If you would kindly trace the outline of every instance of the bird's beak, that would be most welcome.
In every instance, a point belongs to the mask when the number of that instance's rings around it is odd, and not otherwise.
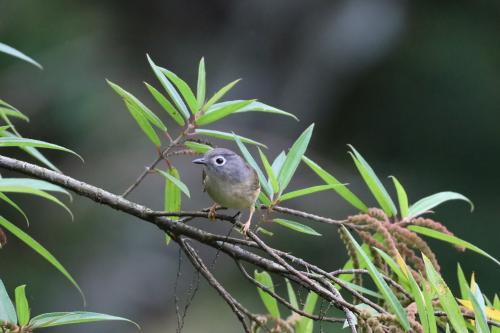
[[[203,158],[199,158],[194,160],[191,162],[197,164],[201,164],[205,165],[206,163],[205,159]]]

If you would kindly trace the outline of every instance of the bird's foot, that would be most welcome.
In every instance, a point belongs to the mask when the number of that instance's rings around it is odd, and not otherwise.
[[[217,204],[215,204],[211,206],[208,211],[208,217],[211,221],[215,221],[216,219],[216,210],[221,207]]]
[[[251,221],[250,219],[243,225],[241,230],[244,236],[247,236],[247,233],[250,227]]]

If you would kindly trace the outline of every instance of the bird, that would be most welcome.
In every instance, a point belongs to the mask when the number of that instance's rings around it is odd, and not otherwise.
[[[208,151],[200,158],[193,160],[192,163],[204,165],[202,175],[204,192],[205,190],[214,202],[209,211],[209,218],[214,219],[216,209],[221,207],[237,209],[249,209],[250,213],[247,221],[243,224],[242,231],[244,235],[248,232],[255,209],[256,202],[260,192],[260,184],[258,176],[255,170],[240,156],[236,153],[226,148],[215,148]]]

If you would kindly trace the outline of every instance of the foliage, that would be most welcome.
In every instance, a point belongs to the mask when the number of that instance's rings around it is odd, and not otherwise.
[[[181,179],[180,167],[174,165],[174,156],[202,154],[215,146],[212,140],[233,141],[248,164],[257,172],[262,191],[257,206],[265,210],[264,218],[272,222],[271,226],[283,227],[307,237],[322,235],[309,225],[288,218],[274,217],[274,213],[287,212],[280,205],[284,202],[323,191],[333,191],[355,208],[355,213],[341,222],[295,211],[292,215],[313,221],[326,221],[338,228],[340,239],[344,242],[349,260],[338,273],[298,272],[334,291],[349,291],[347,302],[352,307],[345,311],[345,304],[335,306],[344,309],[348,327],[356,326],[363,332],[414,332],[434,333],[440,330],[462,332],[498,332],[496,326],[500,320],[500,302],[495,294],[493,304],[482,293],[474,277],[469,284],[459,265],[458,274],[461,296],[457,299],[441,274],[437,256],[421,235],[447,242],[462,251],[469,249],[499,264],[498,260],[476,246],[454,235],[442,223],[424,216],[438,206],[451,200],[466,201],[473,208],[472,202],[462,194],[446,191],[427,196],[411,204],[406,190],[396,177],[391,176],[396,194],[394,200],[372,167],[357,149],[349,145],[349,153],[357,170],[373,197],[376,206],[364,202],[345,184],[306,155],[315,124],[308,125],[288,149],[281,152],[272,160],[264,152],[265,144],[232,132],[205,128],[228,117],[248,112],[264,112],[298,120],[294,115],[254,99],[222,100],[241,80],[231,81],[207,99],[206,66],[204,58],[199,61],[196,90],[174,72],[158,65],[147,54],[147,60],[162,90],[146,82],[147,90],[165,114],[159,116],[143,102],[116,83],[107,80],[110,87],[121,98],[130,114],[158,154],[158,158],[122,196],[127,196],[148,173],[156,173],[165,179],[164,215],[172,216],[171,222],[179,224],[182,207],[182,195],[190,198],[190,189]],[[287,299],[279,295],[280,290],[273,281],[270,270],[246,275],[255,285],[267,313],[252,318],[253,331],[312,333],[316,322],[323,320],[326,312],[316,306],[322,295],[310,290],[303,301],[297,294],[292,281],[285,279]],[[19,328],[22,332],[42,327],[101,320],[127,320],[122,318],[93,313],[71,312],[45,314],[31,318],[24,285],[17,288],[15,309],[2,284],[0,290],[0,320],[8,330]],[[38,148],[53,149],[76,154],[67,148],[37,140],[23,138],[13,125],[12,119],[28,120],[26,116],[8,103],[0,101],[0,116],[6,123],[0,129],[0,147],[18,147],[46,166],[57,171],[56,167],[41,154]],[[0,179],[0,197],[27,220],[26,214],[6,193],[24,193],[44,198],[70,211],[65,204],[49,192],[68,194],[65,189],[47,182],[24,178]],[[27,244],[46,259],[80,290],[74,279],[51,253],[17,226],[0,216],[0,225]],[[323,183],[295,190],[288,190],[301,164],[322,179]],[[0,44],[0,50],[30,62],[29,58]],[[182,245],[167,228],[167,244],[173,239]],[[259,232],[269,237],[274,234],[258,226]],[[257,148],[259,159],[252,154],[250,146]],[[361,279],[361,273],[370,276],[368,282]],[[159,161],[165,161],[166,167],[158,167]],[[355,313],[354,324],[348,313]],[[259,240],[251,235],[253,242]],[[168,124],[164,116],[172,121]]]

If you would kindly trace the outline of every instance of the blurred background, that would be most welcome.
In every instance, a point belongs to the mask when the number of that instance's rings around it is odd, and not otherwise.
[[[147,63],[145,53],[195,86],[199,58],[206,57],[208,94],[240,76],[243,80],[230,94],[230,98],[254,98],[298,115],[300,122],[273,115],[251,113],[230,117],[209,128],[230,130],[266,143],[271,157],[286,149],[312,121],[317,125],[307,154],[343,181],[368,202],[375,204],[347,154],[347,144],[353,144],[367,159],[393,194],[389,175],[396,175],[407,189],[411,202],[444,189],[466,194],[477,206],[472,215],[464,202],[452,202],[439,207],[434,218],[443,222],[450,230],[499,258],[500,220],[498,165],[500,161],[500,3],[493,1],[394,1],[390,0],[300,1],[68,1],[0,0],[0,40],[28,54],[45,66],[43,71],[10,57],[0,55],[0,97],[30,116],[30,124],[17,124],[23,136],[49,141],[74,149],[85,158],[85,165],[68,154],[46,153],[65,173],[120,194],[157,154],[114,92],[104,83],[107,77],[140,98],[175,129],[175,125],[146,92],[143,80],[159,87]],[[76,216],[73,223],[62,209],[38,199],[25,200],[20,196],[14,198],[26,206],[32,223],[28,232],[55,254],[76,278],[87,295],[87,310],[124,316],[140,323],[144,332],[174,332],[176,328],[174,297],[178,250],[175,244],[165,247],[163,235],[154,227],[76,196],[70,206]],[[11,236],[7,247],[0,252],[0,274],[9,289],[26,283],[33,313],[82,309],[81,299],[65,279],[37,255]],[[345,252],[334,229],[314,226],[324,237],[312,238],[269,224],[275,235],[268,242],[333,270],[345,263]],[[214,291],[201,280],[200,289],[187,314],[184,332],[240,332],[238,321]],[[447,280],[455,282],[456,261],[461,262],[467,275],[474,271],[483,290],[489,296],[498,291],[499,270],[491,261],[468,252],[459,254],[450,246],[432,241]],[[220,257],[215,264],[216,275],[251,311],[264,312],[254,287],[245,282],[228,259]],[[291,202],[289,206],[340,219],[355,212],[332,191]],[[201,191],[201,170],[184,157],[175,161],[192,193],[192,201],[185,200],[184,209],[207,207],[212,203]],[[129,197],[157,210],[162,208],[163,178],[152,175]],[[119,322],[69,327],[52,332],[136,332],[135,328]],[[178,290],[182,307],[195,277],[188,263],[184,260]],[[303,165],[291,186],[296,187],[323,183]],[[197,225],[213,231],[227,232],[228,225],[198,221]],[[24,222],[2,204],[1,213],[20,224]],[[200,249],[210,263],[215,254],[205,248]],[[216,142],[221,146],[236,149],[232,143]]]

